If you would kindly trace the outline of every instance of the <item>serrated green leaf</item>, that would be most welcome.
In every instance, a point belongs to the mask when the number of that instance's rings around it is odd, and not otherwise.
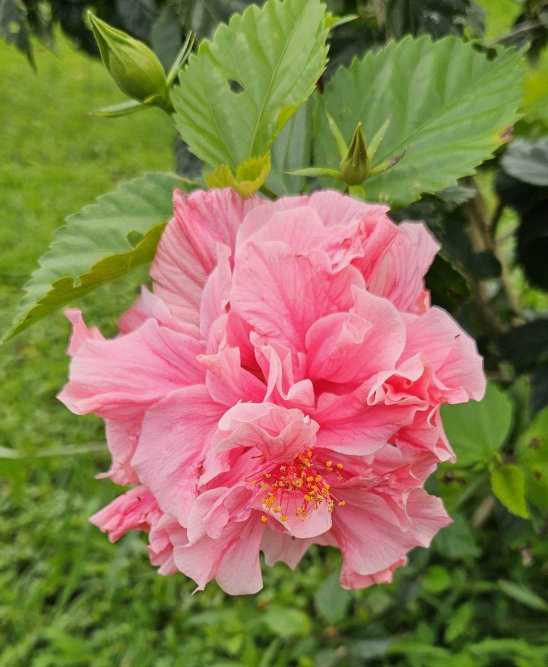
[[[482,401],[456,405],[450,405],[442,407],[442,416],[446,433],[456,453],[458,464],[465,466],[480,463],[488,463],[502,446],[509,434],[512,421],[513,406],[507,395],[493,383],[489,382],[486,393]]]
[[[271,152],[272,162],[272,169],[267,183],[269,188],[278,195],[300,193],[304,189],[306,178],[292,176],[287,173],[305,165],[310,164],[312,151],[311,116],[309,104],[304,104],[289,121],[274,141]]]
[[[522,95],[523,64],[521,56],[514,50],[502,50],[496,59],[489,60],[471,45],[455,37],[447,37],[436,42],[424,36],[391,43],[379,51],[370,52],[347,68],[340,68],[327,85],[322,96],[316,95],[316,134],[315,159],[317,165],[335,167],[338,163],[338,152],[326,119],[326,111],[332,115],[345,137],[350,137],[358,121],[363,122],[367,137],[373,137],[389,116],[391,120],[372,167],[404,152],[403,158],[391,169],[368,179],[365,184],[367,200],[387,201],[394,205],[404,206],[416,200],[422,193],[434,193],[456,184],[458,178],[469,175],[503,143],[505,130],[515,122]]]
[[[318,0],[268,0],[262,8],[251,6],[242,14],[233,15],[228,25],[220,25],[211,40],[204,40],[179,77],[180,84],[172,92],[176,125],[183,139],[197,156],[210,165],[226,164],[234,168],[246,159],[264,154],[286,122],[310,95],[326,64],[326,45],[325,6]]]
[[[171,194],[175,187],[189,189],[188,182],[172,174],[160,173],[150,173],[119,186],[116,190],[100,197],[77,213],[68,217],[65,225],[59,229],[48,251],[40,258],[39,266],[34,272],[25,287],[25,293],[14,322],[3,338],[6,340],[62,306],[90,292],[100,285],[125,275],[134,268],[151,260],[163,228],[172,212]]]
[[[517,459],[524,471],[526,479],[526,495],[528,500],[542,511],[548,511],[548,408],[544,408],[535,418],[527,430],[521,435],[516,448]]]
[[[522,469],[518,466],[514,464],[504,464],[492,470],[490,477],[491,487],[495,495],[502,504],[512,513],[522,518],[529,518],[529,513],[525,497],[525,475]]]

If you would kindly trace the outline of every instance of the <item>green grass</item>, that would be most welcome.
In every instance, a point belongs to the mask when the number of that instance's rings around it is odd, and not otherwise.
[[[540,593],[548,548],[527,523],[512,518],[498,509],[480,530],[463,521],[444,531],[431,551],[418,550],[394,585],[348,594],[339,590],[330,576],[338,568],[337,554],[312,551],[296,574],[280,566],[266,572],[264,591],[252,598],[226,598],[214,584],[205,593],[192,596],[193,584],[180,576],[160,578],[148,563],[143,537],[134,533],[113,546],[87,519],[118,492],[111,483],[94,477],[108,466],[99,420],[72,416],[55,398],[67,375],[66,343],[69,326],[59,314],[33,327],[0,350],[0,498],[0,667],[60,667],[65,666],[180,667],[356,667],[362,664],[425,667],[541,666],[548,655],[545,639],[545,616],[534,604],[509,598],[496,583],[505,578]],[[155,111],[116,120],[99,120],[85,114],[89,110],[120,98],[100,65],[73,51],[65,41],[59,39],[57,55],[39,49],[37,76],[14,50],[0,43],[0,254],[0,324],[5,327],[19,297],[22,284],[64,217],[120,181],[151,169],[171,169],[174,133],[167,118]],[[115,316],[130,302],[138,281],[129,278],[123,285],[105,288],[83,303],[88,318],[112,332]],[[439,481],[437,490],[449,500],[463,489],[458,482]],[[470,518],[482,499],[472,495],[461,511]]]

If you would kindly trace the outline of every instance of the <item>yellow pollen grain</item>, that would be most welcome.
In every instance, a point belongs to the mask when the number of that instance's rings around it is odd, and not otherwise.
[[[281,514],[280,520],[284,522],[288,520],[288,516],[284,514],[282,516]]]
[[[330,460],[326,461],[326,464],[325,464],[327,468],[331,468],[333,466],[333,462]]]
[[[342,470],[343,468],[343,464],[339,463],[336,464],[337,469]]]
[[[268,518],[265,514],[261,515],[260,520],[262,523],[266,523],[268,522]]]
[[[346,505],[346,501],[344,500],[339,500],[341,501],[337,501],[339,502],[337,503],[339,507],[344,507]]]

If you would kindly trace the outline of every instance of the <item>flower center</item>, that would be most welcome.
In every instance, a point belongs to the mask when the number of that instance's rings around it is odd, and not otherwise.
[[[264,510],[276,514],[281,521],[287,521],[289,512],[293,512],[298,518],[305,519],[311,512],[316,510],[325,503],[330,513],[336,506],[345,506],[345,500],[337,500],[333,494],[332,487],[333,482],[344,479],[342,472],[344,466],[340,463],[334,463],[330,460],[321,461],[313,459],[313,450],[309,449],[300,454],[290,463],[279,464],[261,473],[250,480],[250,484],[262,492],[261,502]],[[261,521],[266,523],[269,518],[265,515],[261,515]]]

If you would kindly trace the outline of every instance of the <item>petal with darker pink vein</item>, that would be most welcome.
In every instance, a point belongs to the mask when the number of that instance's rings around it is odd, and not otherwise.
[[[154,493],[162,510],[172,515],[185,527],[190,505],[196,494],[197,479],[204,454],[210,442],[218,421],[226,407],[213,402],[204,384],[178,389],[148,410],[144,418],[139,442],[131,464],[136,471],[141,481]]]
[[[58,397],[69,409],[78,414],[94,412],[102,417],[122,419],[141,414],[144,409],[175,389],[203,381],[205,372],[196,357],[203,351],[203,344],[195,339],[158,325],[155,320],[147,320],[142,326],[130,333],[111,340],[88,339],[80,345],[71,362],[69,381]]]
[[[483,397],[486,383],[481,356],[478,354],[475,342],[444,310],[434,307],[418,317],[408,316],[407,323],[407,344],[402,356],[402,361],[416,354],[420,354],[425,363],[431,367],[434,373],[434,384],[445,401],[451,403],[465,402],[470,399],[479,400]]]
[[[131,530],[148,530],[151,524],[159,518],[161,513],[154,497],[146,487],[139,486],[118,497],[108,505],[90,518],[90,522],[97,526],[102,531],[107,533],[111,542],[115,542]]]
[[[328,380],[337,383],[361,383],[379,371],[392,370],[395,366],[405,345],[405,326],[396,308],[387,300],[373,295],[363,290],[354,289],[355,307],[348,313],[339,313],[328,315],[315,322],[306,334],[306,346],[308,358],[308,375],[314,379]]]
[[[387,298],[400,310],[419,313],[425,311],[425,297],[424,278],[440,246],[423,224],[406,222],[399,225],[397,235],[381,260],[370,275],[368,281],[368,289],[374,293]]]
[[[329,261],[325,253],[316,251],[308,255],[296,254],[285,244],[273,243],[259,245],[249,242],[242,249],[234,274],[230,301],[234,311],[250,324],[258,334],[289,346],[294,350],[304,350],[304,341],[307,330],[319,318],[330,313],[347,310],[353,303],[352,286],[364,287],[363,279],[356,269],[349,267],[336,274],[330,273]]]
[[[234,191],[227,189],[200,191],[187,195],[180,191],[174,192],[174,217],[166,228],[159,243],[155,259],[151,268],[151,276],[154,281],[154,290],[169,306],[174,315],[188,323],[199,324],[199,314],[201,294],[208,277],[215,267],[217,244],[222,243],[233,252],[237,231],[247,212],[264,201],[257,197],[243,199]]]

